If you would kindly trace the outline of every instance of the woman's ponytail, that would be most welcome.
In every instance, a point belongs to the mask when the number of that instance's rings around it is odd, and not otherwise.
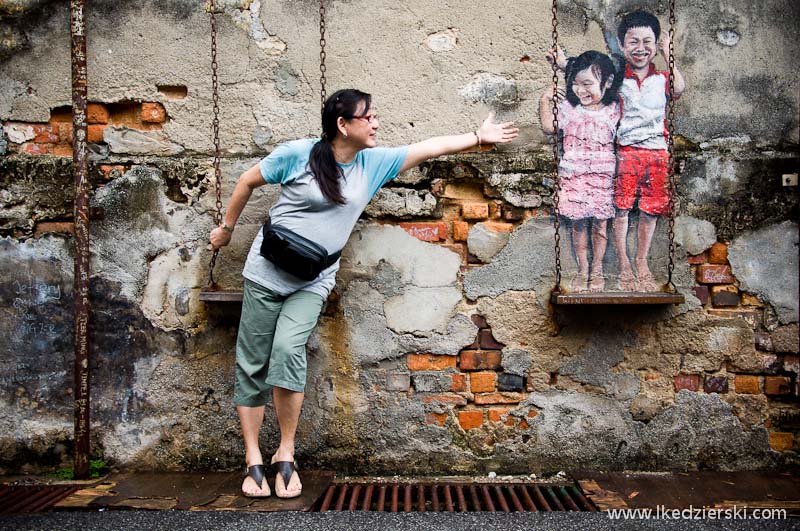
[[[320,141],[313,146],[309,158],[309,167],[318,184],[323,195],[330,201],[341,205],[346,203],[341,191],[339,180],[343,173],[336,160],[333,150],[332,142],[339,132],[337,123],[339,116],[349,120],[355,117],[360,104],[364,104],[365,111],[369,109],[371,102],[371,95],[354,89],[346,89],[335,92],[327,99],[323,108],[322,121],[322,136]]]

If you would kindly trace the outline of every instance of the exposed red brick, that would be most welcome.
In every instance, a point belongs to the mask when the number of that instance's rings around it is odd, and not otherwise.
[[[479,332],[480,340],[480,345],[481,349],[492,350],[501,350],[506,346],[503,344],[498,342],[493,336],[491,330],[487,329],[484,329]]]
[[[451,395],[431,395],[423,397],[423,402],[428,404],[433,403],[438,403],[446,405],[455,406],[464,406],[467,404],[467,400],[463,396],[457,395]]]
[[[735,278],[732,276],[730,265],[705,264],[698,266],[696,277],[698,283],[705,284],[731,284],[735,282]]]
[[[497,376],[497,372],[474,372],[470,374],[470,392],[475,393],[492,392],[496,391]]]
[[[466,242],[467,240],[470,227],[469,223],[464,221],[452,221],[453,231],[453,240],[457,242]]]
[[[737,375],[735,378],[735,392],[739,394],[760,394],[760,384],[758,376],[746,375]]]
[[[514,224],[492,221],[486,221],[483,225],[490,230],[496,232],[504,233],[508,233],[513,232],[514,228]]]
[[[409,354],[407,360],[408,368],[413,371],[424,370],[440,370],[456,367],[456,357],[447,355],[421,354]]]
[[[770,432],[769,435],[770,444],[773,450],[780,452],[792,449],[794,446],[794,434],[787,432]]]
[[[442,240],[446,240],[447,236],[447,228],[445,222],[438,222],[436,223],[400,223],[399,226],[412,236],[420,240],[431,242]]]
[[[459,423],[464,430],[468,430],[478,428],[483,424],[483,411],[481,410],[458,411],[458,419]]]
[[[698,255],[691,255],[687,257],[687,262],[691,265],[700,265],[705,263],[707,258],[705,252]]]
[[[65,157],[71,157],[73,154],[73,149],[71,145],[66,145],[60,144],[58,145],[54,145],[52,149],[52,153],[54,156]]]
[[[166,112],[164,108],[160,103],[154,102],[144,102],[141,106],[141,119],[143,123],[162,123],[166,121]]]
[[[97,103],[88,103],[86,112],[87,124],[108,124],[111,115],[105,105]]]
[[[704,380],[704,392],[709,393],[723,393],[723,394],[728,392],[728,380],[726,376],[709,376],[707,375]]]
[[[693,374],[680,374],[675,376],[674,377],[674,387],[676,392],[681,390],[698,391],[700,382],[699,375]]]
[[[74,223],[70,222],[40,222],[35,225],[34,234],[34,238],[39,238],[41,235],[51,233],[70,234],[74,234]]]
[[[87,141],[91,143],[100,143],[104,142],[103,133],[106,126],[104,125],[87,125]]]
[[[477,183],[457,182],[450,182],[445,185],[444,192],[444,197],[451,199],[482,199],[484,194],[481,186]]]
[[[513,408],[489,408],[488,413],[488,418],[490,422],[502,422],[502,416],[507,415]]]
[[[500,393],[496,393],[476,394],[474,397],[475,404],[479,405],[502,404],[515,404],[520,402],[523,397],[521,393],[505,392]]]
[[[462,204],[462,218],[469,220],[482,220],[488,218],[489,212],[488,204],[483,202],[466,202]]]
[[[501,351],[496,351],[463,350],[460,354],[460,369],[466,371],[470,371],[492,369],[492,370],[500,368],[501,364]]]
[[[519,429],[527,429],[529,428],[529,424],[528,423],[525,419],[521,419],[518,426]]]
[[[425,420],[426,424],[433,425],[444,426],[446,422],[447,418],[447,413],[426,413]]]
[[[532,418],[537,416],[539,412],[537,410],[531,409],[529,411],[527,416]]]
[[[21,145],[21,150],[26,153],[33,155],[40,155],[49,153],[51,151],[52,145],[48,144],[25,143]]]
[[[458,373],[451,376],[452,380],[450,391],[455,392],[462,392],[466,391],[467,382],[466,375],[462,373]]]
[[[740,301],[738,289],[733,285],[716,285],[711,287],[711,299],[713,307],[736,307],[739,305]]]
[[[766,376],[764,380],[764,393],[768,395],[787,395],[791,393],[791,380],[789,377],[781,376]]]
[[[111,179],[111,173],[115,171],[121,174],[125,174],[125,166],[121,165],[100,165],[100,170],[103,174],[106,179]]]
[[[59,132],[59,124],[33,124],[33,131],[36,136],[32,141],[39,143],[57,143],[60,141]]]
[[[484,316],[477,314],[472,314],[471,317],[472,322],[479,328],[483,329],[484,328],[488,328],[488,324]]]
[[[743,318],[751,327],[755,328],[761,319],[761,311],[754,309],[709,309],[707,314],[714,316],[732,319],[737,318]]]
[[[718,264],[723,265],[728,263],[728,246],[723,243],[717,242],[709,249],[708,254],[708,262],[711,264]]]
[[[502,216],[505,221],[519,221],[524,219],[526,210],[523,208],[505,205],[503,209],[503,216]]]
[[[695,296],[700,300],[701,304],[705,305],[709,301],[710,295],[709,291],[708,286],[694,286],[693,289]]]
[[[502,211],[502,202],[496,201],[492,201],[488,203],[488,211],[490,219],[500,219]]]
[[[72,135],[73,128],[72,123],[58,123],[59,139],[59,143],[71,145],[73,140]]]

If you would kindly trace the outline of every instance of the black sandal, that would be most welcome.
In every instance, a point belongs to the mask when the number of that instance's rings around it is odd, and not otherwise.
[[[258,464],[247,467],[245,477],[249,477],[253,479],[259,489],[264,490],[265,477],[263,464]],[[253,494],[248,494],[243,491],[241,492],[245,497],[254,498],[265,498],[270,496],[271,492],[259,495]],[[267,484],[267,490],[269,487],[268,482]]]
[[[288,491],[288,484],[292,476],[297,470],[294,461],[278,461],[271,463],[269,472],[276,475],[275,492],[277,497],[285,499],[298,497],[302,494],[302,490],[297,494],[290,496],[280,496],[277,492],[277,473],[282,476],[284,483],[284,489]]]

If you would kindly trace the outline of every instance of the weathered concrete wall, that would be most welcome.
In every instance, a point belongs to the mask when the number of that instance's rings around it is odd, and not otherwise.
[[[551,158],[535,114],[535,103],[551,77],[542,56],[551,37],[547,2],[462,2],[456,7],[421,1],[331,2],[328,11],[328,89],[355,85],[374,93],[385,145],[471,128],[490,110],[523,126],[522,138],[502,151],[464,154],[432,161],[383,190],[371,204],[345,250],[339,279],[309,346],[310,371],[297,448],[301,462],[352,472],[530,472],[579,466],[599,469],[760,468],[798,460],[798,191],[781,185],[780,175],[798,170],[798,141],[797,4],[787,0],[685,3],[678,14],[676,50],[689,86],[678,107],[679,155],[676,284],[687,303],[668,309],[555,309],[547,303],[554,279]],[[239,308],[201,304],[197,296],[209,278],[206,236],[213,225],[214,183],[209,159],[211,115],[208,20],[196,2],[157,0],[138,3],[92,2],[88,12],[93,198],[92,367],[94,450],[122,466],[153,468],[238,467],[243,457],[232,399],[233,348]],[[70,165],[68,7],[66,1],[1,1],[0,112],[4,138],[0,146],[0,329],[1,469],[7,471],[56,465],[69,458],[72,423],[72,265]],[[318,16],[315,2],[225,0],[219,35],[224,189],[229,194],[238,175],[283,140],[318,133]],[[635,5],[659,9],[657,2],[565,2],[558,30],[569,53],[603,47],[619,12]],[[217,264],[216,277],[224,287],[239,287],[244,256],[279,188],[267,185],[254,196]],[[664,282],[669,254],[665,227],[660,227],[650,255],[656,279]],[[567,279],[576,271],[567,229],[563,232],[562,258]],[[274,412],[268,410],[264,448],[275,446]],[[612,286],[616,281],[615,256],[605,257]]]

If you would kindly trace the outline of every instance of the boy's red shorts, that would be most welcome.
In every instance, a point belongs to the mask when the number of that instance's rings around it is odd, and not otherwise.
[[[618,164],[615,188],[615,206],[622,211],[632,209],[638,192],[640,210],[653,215],[669,215],[669,199],[668,176],[669,154],[667,150],[657,150],[640,148],[628,146],[618,146]]]

